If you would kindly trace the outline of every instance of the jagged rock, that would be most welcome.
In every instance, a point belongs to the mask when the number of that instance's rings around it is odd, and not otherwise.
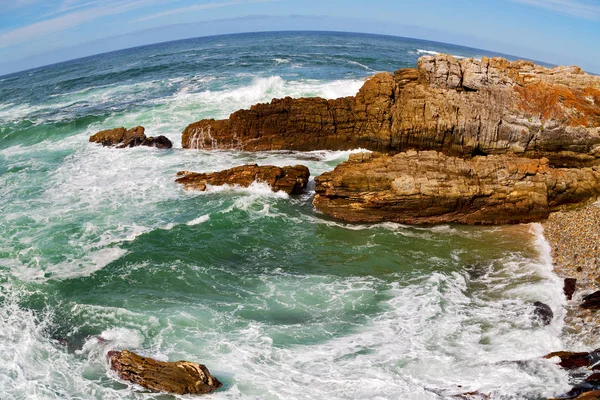
[[[120,148],[133,147],[142,145],[146,139],[145,128],[141,126],[137,126],[126,131],[124,134],[120,144],[116,147]]]
[[[380,73],[367,80],[356,96],[329,100],[319,98],[275,99],[270,103],[253,105],[249,110],[236,111],[226,120],[203,120],[189,125],[182,134],[183,148],[262,150],[313,150],[318,149],[343,150],[359,148],[388,153],[397,153],[409,150],[437,150],[449,155],[465,157],[476,154],[496,154],[511,153],[531,158],[547,157],[554,166],[588,166],[600,163],[600,77],[588,75],[576,67],[543,68],[526,61],[512,62],[499,58],[477,60],[469,59],[458,60],[446,55],[420,57],[417,69],[401,69],[394,74]]]
[[[161,149],[168,149],[172,148],[172,142],[166,137],[162,135],[158,135],[160,136],[153,137],[149,137],[144,141],[143,141],[141,145],[144,146],[155,147]]]
[[[564,284],[563,291],[567,299],[568,300],[572,300],[573,294],[575,293],[577,280],[576,278],[565,278],[564,280]]]
[[[596,292],[590,294],[583,297],[582,302],[580,305],[580,307],[585,309],[596,310],[600,309],[600,291],[596,291]]]
[[[600,194],[600,167],[575,169],[559,169],[551,167],[547,159],[530,159],[504,155],[476,157],[470,160],[447,156],[441,153],[432,151],[417,152],[411,151],[392,156],[375,153],[360,153],[351,155],[349,161],[339,165],[332,171],[315,178],[316,194],[313,203],[317,209],[336,218],[351,222],[376,222],[389,221],[412,224],[448,223],[452,222],[471,224],[500,224],[533,222],[545,219],[550,212],[565,204],[576,203],[594,198]]]
[[[121,379],[134,383],[154,391],[171,393],[180,395],[189,394],[204,394],[212,392],[222,386],[221,382],[210,374],[207,368],[203,365],[185,361],[169,362],[164,362],[140,356],[127,350],[121,351],[111,351],[107,355],[111,369],[115,371]]]
[[[544,325],[548,325],[551,323],[554,316],[552,309],[547,304],[537,301],[533,303],[534,309],[534,314],[539,321]]]
[[[561,358],[558,364],[562,367],[566,369],[572,369],[592,366],[600,360],[600,348],[591,352],[568,352],[566,351],[554,352],[547,355],[543,358],[549,359],[555,357]]]
[[[289,194],[301,194],[307,185],[310,173],[308,168],[301,165],[281,167],[271,166],[259,166],[256,164],[241,166],[218,172],[210,173],[196,173],[188,171],[181,171],[177,175],[181,177],[175,181],[184,185],[186,189],[193,189],[202,191],[206,190],[207,185],[215,186],[230,185],[236,185],[244,187],[248,187],[254,182],[264,182],[270,185],[274,191],[283,191]]]
[[[164,136],[150,137],[146,137],[145,133],[145,128],[141,126],[137,126],[128,130],[122,127],[101,131],[93,135],[89,139],[90,142],[99,143],[105,146],[117,146],[117,148],[122,148],[140,146],[157,147],[155,148],[167,149],[172,148],[172,142]]]

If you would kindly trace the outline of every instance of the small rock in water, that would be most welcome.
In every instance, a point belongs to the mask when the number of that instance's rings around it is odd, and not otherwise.
[[[155,391],[171,393],[182,395],[187,394],[204,394],[212,392],[223,385],[210,374],[207,368],[203,365],[185,361],[169,362],[163,362],[141,356],[126,350],[121,351],[110,351],[107,355],[111,369],[118,373],[120,378]]]
[[[243,187],[248,187],[255,182],[263,182],[268,184],[275,191],[283,191],[289,194],[301,194],[306,187],[309,179],[310,173],[309,169],[302,165],[279,167],[267,165],[268,166],[259,166],[255,164],[235,167],[227,170],[211,173],[197,173],[186,171],[178,172],[176,182],[184,185],[185,189],[193,189],[201,191],[205,191],[208,185],[216,186],[229,185],[237,185]]]
[[[552,322],[553,316],[553,312],[551,308],[547,304],[537,301],[533,304],[535,308],[534,310],[534,314],[544,325],[548,325]]]
[[[573,278],[565,278],[564,281],[564,286],[563,291],[567,299],[568,300],[572,300],[572,297],[576,289],[576,285],[577,279]]]
[[[569,352],[563,351],[561,352],[554,352],[547,355],[543,358],[549,359],[555,357],[559,357],[561,361],[557,364],[566,369],[573,369],[583,367],[588,367],[592,362],[590,358],[590,353],[584,352]]]
[[[139,146],[143,146],[154,147],[162,149],[168,149],[172,148],[172,142],[164,136],[148,137],[145,134],[145,128],[141,126],[137,126],[128,130],[124,127],[111,129],[102,131],[99,132],[89,138],[89,142],[99,143],[105,146],[117,146],[117,148],[123,148]]]

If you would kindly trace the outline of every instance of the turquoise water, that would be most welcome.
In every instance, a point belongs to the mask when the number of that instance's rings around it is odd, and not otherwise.
[[[396,224],[354,225],[329,220],[311,208],[312,183],[306,195],[291,197],[258,183],[247,189],[218,188],[202,193],[184,191],[174,181],[177,170],[213,171],[247,163],[283,165],[305,164],[315,177],[347,159],[349,152],[210,152],[181,149],[181,132],[187,124],[202,118],[222,118],[234,111],[278,96],[321,96],[327,98],[354,95],[369,75],[415,65],[419,55],[434,51],[469,57],[491,55],[479,50],[402,38],[336,33],[267,33],[201,38],[122,51],[0,77],[0,399],[170,399],[120,382],[108,369],[103,355],[112,348],[126,348],[161,360],[190,360],[204,363],[225,385],[206,399],[440,399],[476,389],[497,399],[540,399],[568,390],[567,376],[550,362],[538,357],[562,347],[562,299],[560,282],[552,272],[551,259],[539,225],[487,228],[450,226],[410,227]],[[103,128],[144,125],[149,135],[166,134],[176,145],[172,150],[104,148],[88,143],[88,136]],[[531,302],[548,302],[558,317],[545,328],[532,319]]]

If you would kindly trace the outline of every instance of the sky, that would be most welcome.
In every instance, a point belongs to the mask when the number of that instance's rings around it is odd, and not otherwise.
[[[325,0],[9,0],[0,0],[0,75],[71,59],[134,46],[194,37],[231,33],[286,30],[322,30],[376,33],[431,40],[473,47],[561,65],[578,65],[587,71],[600,74],[600,0]]]

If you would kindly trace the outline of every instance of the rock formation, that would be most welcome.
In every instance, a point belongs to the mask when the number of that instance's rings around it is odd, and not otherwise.
[[[142,357],[130,351],[124,350],[122,351],[112,351],[107,354],[111,369],[115,371],[121,379],[134,383],[154,391],[171,393],[180,395],[189,394],[204,394],[212,392],[223,385],[210,374],[207,368],[203,365],[185,361],[169,362],[163,362],[148,358]]]
[[[341,150],[360,148],[387,153],[397,153],[410,150],[436,150],[455,156],[513,153],[524,157],[539,158],[546,157],[555,166],[588,166],[600,163],[600,77],[588,75],[576,67],[543,68],[526,61],[512,62],[499,58],[477,60],[469,59],[458,60],[446,55],[420,57],[417,69],[401,69],[394,74],[380,73],[368,80],[356,96],[330,100],[315,98],[292,99],[288,97],[235,112],[226,120],[203,120],[190,125],[183,131],[182,142],[184,148],[263,150],[313,150],[318,149]]]
[[[557,397],[560,399],[577,399],[581,400],[585,399],[589,400],[600,399],[600,374],[595,372],[598,368],[596,364],[600,361],[600,349],[588,352],[570,352],[562,351],[549,354],[544,357],[548,359],[557,358],[560,360],[558,365],[567,370],[571,376],[570,382],[575,383],[570,391]]]
[[[181,171],[177,175],[181,177],[175,181],[184,185],[186,189],[193,189],[202,191],[206,190],[207,185],[220,186],[227,184],[248,187],[254,182],[264,182],[271,186],[274,191],[283,191],[289,194],[301,194],[307,185],[310,173],[308,168],[301,165],[281,167],[271,166],[259,166],[256,164],[241,166],[218,172],[210,173],[196,173],[188,171]]]
[[[101,131],[97,133],[89,138],[89,142],[99,143],[105,146],[117,146],[117,148],[122,148],[140,146],[146,146],[164,149],[168,149],[172,148],[172,142],[164,136],[150,137],[146,137],[145,133],[145,128],[141,126],[137,126],[128,130],[122,127]]]
[[[314,205],[325,214],[351,222],[375,222],[390,221],[412,224],[446,223],[453,222],[471,224],[501,224],[531,222],[545,219],[551,211],[565,204],[583,202],[600,194],[600,167],[562,169],[550,167],[548,159],[527,159],[510,155],[478,156],[469,160],[449,156],[433,151],[410,151],[392,156],[375,153],[352,154],[349,161],[341,164],[334,170],[315,178],[316,183]]]

